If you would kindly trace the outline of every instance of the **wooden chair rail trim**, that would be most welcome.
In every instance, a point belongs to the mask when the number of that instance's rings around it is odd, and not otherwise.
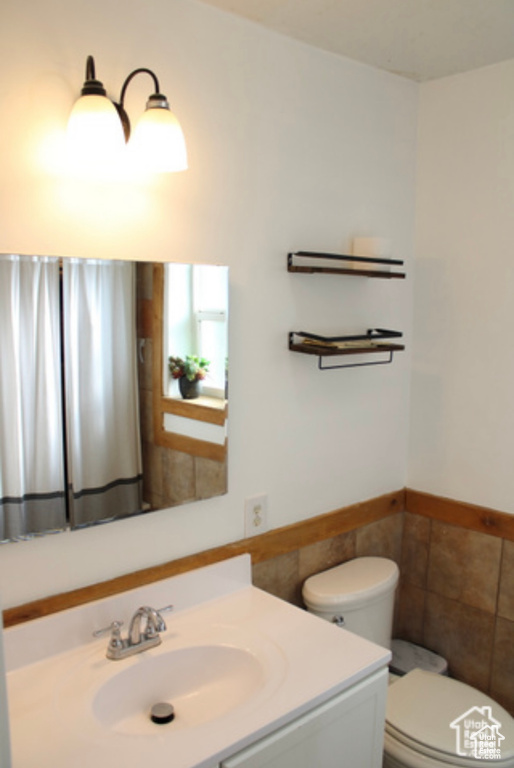
[[[406,511],[460,527],[514,541],[514,515],[465,502],[458,501],[406,488],[405,495],[405,507]]]
[[[159,565],[128,574],[103,582],[7,609],[3,612],[4,626],[8,627],[110,596],[245,553],[250,553],[253,563],[258,563],[355,529],[389,516],[404,511],[405,491],[401,490],[343,508],[253,537],[201,552]]]

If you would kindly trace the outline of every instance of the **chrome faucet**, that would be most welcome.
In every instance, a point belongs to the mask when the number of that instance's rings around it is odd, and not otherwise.
[[[158,637],[158,642],[162,642],[158,633],[162,632],[166,630],[166,624],[159,611],[147,606],[143,606],[138,609],[133,616],[130,623],[128,637],[130,646],[135,646]],[[141,631],[141,623],[144,617],[146,621],[146,628],[144,632]]]
[[[158,645],[163,641],[159,633],[166,631],[166,624],[161,614],[163,612],[172,610],[173,606],[170,605],[158,610],[148,606],[142,606],[135,612],[130,622],[127,638],[121,638],[121,627],[123,622],[115,621],[108,627],[95,631],[93,636],[98,637],[110,632],[110,638],[106,653],[107,658],[114,660],[123,659]],[[142,626],[143,620],[145,623],[143,630]]]

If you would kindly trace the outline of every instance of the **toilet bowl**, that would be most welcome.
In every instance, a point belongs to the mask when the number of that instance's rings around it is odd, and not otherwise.
[[[483,768],[494,765],[511,768],[514,764],[514,722],[509,713],[489,697],[470,686],[436,673],[415,669],[397,680],[388,689],[384,743],[384,768],[447,768],[451,766],[462,766],[466,768]]]
[[[446,661],[439,656],[409,643],[391,641],[394,600],[399,574],[397,564],[385,558],[365,557],[352,560],[308,578],[304,583],[302,592],[305,605],[309,611],[350,631],[385,647],[392,648],[394,660],[399,669],[393,669],[388,692],[384,741],[384,768],[448,768],[453,765],[468,768],[487,768],[494,765],[503,768],[514,768],[514,719],[499,704],[473,687],[447,677]]]

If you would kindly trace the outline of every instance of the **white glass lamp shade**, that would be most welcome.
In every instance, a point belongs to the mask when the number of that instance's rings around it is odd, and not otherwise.
[[[114,104],[105,96],[94,94],[80,96],[74,105],[68,123],[66,139],[68,161],[73,169],[86,171],[93,173],[113,168],[119,165],[124,149],[125,143],[121,121]]]
[[[184,171],[188,168],[186,145],[184,135],[179,122],[173,113],[166,107],[147,105],[147,109],[140,118],[129,141],[129,147],[132,160],[137,167],[155,173]]]

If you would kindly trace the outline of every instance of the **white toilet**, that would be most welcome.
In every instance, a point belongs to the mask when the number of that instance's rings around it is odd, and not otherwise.
[[[514,768],[514,720],[506,710],[488,696],[471,687],[446,676],[446,665],[444,659],[416,646],[391,640],[395,592],[399,575],[397,564],[385,558],[361,557],[308,578],[303,585],[303,599],[309,611],[384,647],[393,648],[396,664],[401,668],[407,657],[406,675],[391,675],[387,701],[383,768],[448,768],[453,765],[468,768],[487,768],[491,766]],[[424,669],[416,668],[419,663]]]

